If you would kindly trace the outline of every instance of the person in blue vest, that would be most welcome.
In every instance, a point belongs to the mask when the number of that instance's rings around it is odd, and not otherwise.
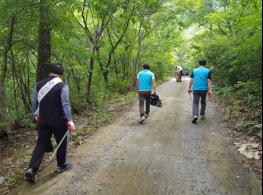
[[[38,134],[38,138],[37,143],[35,148],[28,168],[25,173],[26,181],[32,183],[36,183],[36,175],[42,162],[45,153],[53,151],[51,140],[53,134],[58,145],[69,130],[69,132],[74,130],[75,126],[72,119],[70,102],[69,97],[69,89],[67,85],[62,81],[62,77],[64,73],[64,67],[60,64],[53,64],[49,66],[49,77],[37,83],[37,85],[33,93],[32,106],[33,116],[37,122]],[[62,143],[60,147],[57,152],[57,168],[56,172],[59,173],[72,169],[72,164],[66,162],[67,150],[67,138]]]
[[[193,70],[192,74],[190,75],[191,79],[189,85],[189,91],[188,89],[189,94],[193,93],[193,118],[192,123],[196,124],[199,118],[199,114],[200,112],[201,120],[205,120],[206,118],[206,112],[205,114],[207,102],[206,101],[207,95],[211,98],[213,94],[212,91],[212,74],[210,69],[206,68],[206,64],[207,64],[206,60],[200,60],[199,63],[199,67]],[[201,100],[201,109],[199,113],[199,108],[200,98]]]
[[[143,67],[143,71],[139,72],[137,78],[137,88],[139,96],[139,100],[140,116],[140,121],[138,122],[142,123],[149,117],[150,111],[150,98],[153,90],[154,94],[156,94],[156,86],[157,88],[154,72],[153,74],[150,70],[150,65],[146,64],[144,64]],[[145,101],[146,103],[146,111],[145,108]]]

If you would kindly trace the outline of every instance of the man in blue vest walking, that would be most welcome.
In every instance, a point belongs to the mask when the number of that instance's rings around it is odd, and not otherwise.
[[[201,117],[201,120],[205,120],[206,100],[207,94],[210,98],[213,95],[212,90],[212,75],[211,70],[205,67],[207,63],[206,60],[200,60],[199,63],[200,66],[193,71],[191,75],[191,79],[189,85],[189,91],[188,89],[189,94],[193,92],[194,99],[193,100],[193,118],[192,122],[194,125],[197,121],[199,117],[199,104],[201,98],[201,109],[200,113]]]
[[[143,67],[144,70],[140,72],[139,73],[137,77],[137,88],[139,95],[140,116],[141,117],[139,122],[142,123],[148,118],[150,111],[150,99],[152,92],[153,89],[155,94],[156,94],[156,83],[154,73],[153,74],[150,70],[150,66],[148,64],[144,64]],[[145,108],[145,100],[146,102],[146,111]]]

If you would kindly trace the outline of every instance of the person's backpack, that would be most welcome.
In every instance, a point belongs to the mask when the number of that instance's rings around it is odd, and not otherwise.
[[[162,102],[157,94],[152,94],[150,97],[150,103],[152,106],[161,107],[162,107]]]

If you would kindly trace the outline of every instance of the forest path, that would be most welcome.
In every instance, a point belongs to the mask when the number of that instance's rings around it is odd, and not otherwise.
[[[53,165],[41,172],[39,178],[37,185],[23,184],[17,188],[14,194],[25,195],[87,195],[186,195],[195,195],[205,194],[258,195],[262,193],[261,183],[254,174],[242,165],[242,159],[232,148],[230,131],[225,128],[219,119],[215,103],[209,102],[207,113],[208,117],[206,121],[200,121],[198,125],[191,125],[191,103],[187,91],[187,78],[181,83],[172,80],[160,86],[158,91],[164,102],[164,108],[152,108],[150,119],[143,125],[137,124],[138,114],[138,103],[134,104],[129,110],[110,125],[99,129],[94,135],[90,137],[84,145],[80,146],[70,159],[74,164],[74,170],[58,175],[48,172],[55,168]]]

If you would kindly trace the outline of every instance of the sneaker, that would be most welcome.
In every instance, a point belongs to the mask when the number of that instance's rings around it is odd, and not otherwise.
[[[145,116],[142,116],[139,121],[139,123],[143,123],[146,119]]]
[[[206,118],[206,116],[201,116],[201,120],[205,120]]]
[[[36,178],[34,170],[32,168],[28,168],[25,173],[26,181],[30,183],[35,183],[36,182]]]
[[[196,124],[198,119],[198,116],[194,116],[192,122],[194,124]]]
[[[145,119],[148,119],[149,115],[150,114],[145,113],[145,116],[144,114]]]
[[[73,167],[74,166],[70,163],[65,163],[64,165],[60,167],[59,165],[56,170],[57,173],[61,173],[72,169]]]

